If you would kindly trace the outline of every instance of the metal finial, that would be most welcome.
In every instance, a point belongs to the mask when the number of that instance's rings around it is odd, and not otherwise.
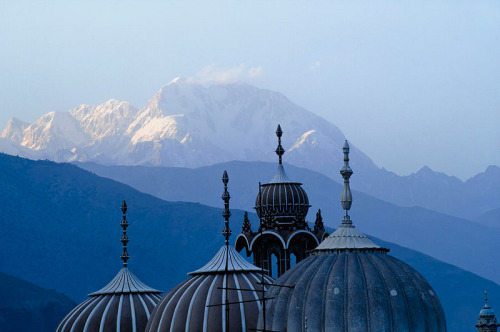
[[[353,172],[349,165],[349,148],[348,141],[346,140],[343,148],[344,158],[344,165],[340,172],[344,180],[344,185],[341,197],[342,206],[346,213],[342,222],[342,224],[352,224],[352,222],[349,215],[348,216],[348,211],[351,207],[352,203],[352,195],[349,182],[350,177],[353,173]]]
[[[222,198],[224,202],[224,209],[222,215],[225,220],[225,225],[222,233],[225,238],[225,244],[228,245],[229,243],[229,237],[230,237],[232,233],[229,227],[229,218],[231,214],[229,209],[229,205],[230,195],[227,189],[227,185],[229,180],[228,175],[226,169],[223,174],[222,181],[224,184],[224,192],[222,196]]]
[[[488,304],[487,303],[488,298],[487,297],[487,291],[486,290],[484,291],[485,297],[485,308]]]
[[[281,139],[283,132],[279,124],[276,131],[276,134],[278,138],[278,146],[276,150],[275,151],[279,158],[279,163],[281,166],[282,162],[282,156],[285,152],[281,144]]]
[[[129,241],[129,239],[127,235],[127,228],[129,224],[126,219],[127,205],[125,200],[123,200],[121,205],[121,209],[123,214],[123,218],[120,224],[123,229],[123,235],[121,239],[121,241],[123,245],[123,253],[121,254],[121,258],[123,261],[123,267],[127,267],[128,263],[127,262],[129,258],[129,255],[127,251],[127,244]]]

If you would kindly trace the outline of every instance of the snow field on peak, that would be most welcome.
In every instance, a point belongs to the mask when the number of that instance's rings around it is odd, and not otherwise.
[[[110,100],[98,106],[81,105],[68,112],[46,114],[32,124],[15,124],[14,119],[3,131],[2,136],[12,142],[40,152],[43,158],[59,161],[92,161],[105,164],[198,167],[233,160],[259,161],[276,161],[274,150],[278,141],[274,133],[278,123],[284,129],[283,145],[288,151],[284,157],[287,162],[321,171],[341,162],[342,157],[339,153],[345,137],[337,127],[320,117],[294,104],[280,93],[258,88],[244,83],[221,84],[207,86],[178,79],[161,88],[140,111],[126,102]],[[365,159],[372,162],[358,150],[353,148],[353,158]]]

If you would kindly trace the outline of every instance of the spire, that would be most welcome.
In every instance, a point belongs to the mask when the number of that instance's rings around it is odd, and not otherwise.
[[[323,220],[321,215],[321,211],[319,208],[318,211],[316,215],[316,218],[314,226],[314,232],[317,233],[324,230],[324,224],[322,220]]]
[[[229,218],[231,214],[229,209],[229,205],[230,195],[227,189],[227,184],[229,180],[228,175],[226,169],[223,174],[222,181],[224,184],[224,192],[222,196],[222,198],[224,201],[224,209],[222,215],[224,217],[225,221],[225,225],[222,233],[225,238],[225,244],[228,245],[229,243],[229,237],[230,237],[232,233],[229,227]]]
[[[123,245],[123,252],[121,256],[121,260],[122,259],[124,263],[123,264],[124,267],[127,267],[128,263],[127,262],[129,258],[129,255],[127,251],[127,244],[129,241],[129,239],[127,235],[127,228],[129,224],[126,219],[126,217],[127,205],[125,200],[123,200],[121,205],[121,209],[123,214],[123,219],[120,224],[123,229],[123,235],[121,239],[121,241]]]
[[[281,144],[281,139],[283,132],[279,124],[276,131],[276,134],[278,138],[278,146],[276,150],[275,151],[279,158],[279,165],[282,165],[282,156],[285,152]]]
[[[349,215],[348,216],[348,211],[351,207],[352,203],[352,195],[349,182],[350,177],[353,173],[349,165],[349,148],[348,141],[346,140],[343,148],[344,158],[344,165],[340,172],[344,180],[344,185],[341,197],[342,206],[346,213],[343,219],[342,223],[343,225],[348,224],[352,224],[352,222]]]
[[[487,291],[486,290],[484,291],[485,297],[485,303],[484,308],[489,308],[487,301],[488,300],[487,295]]]
[[[251,231],[251,224],[248,216],[248,212],[246,211],[245,210],[244,217],[244,218],[242,226],[242,232],[245,233],[250,233]]]

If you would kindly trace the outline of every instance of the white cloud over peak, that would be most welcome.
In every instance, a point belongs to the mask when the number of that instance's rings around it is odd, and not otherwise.
[[[237,81],[246,80],[255,80],[259,79],[263,77],[263,68],[259,66],[260,67],[249,67],[245,64],[241,64],[237,66],[226,69],[220,68],[212,64],[203,68],[194,76],[186,78],[188,82],[207,83],[232,83]]]

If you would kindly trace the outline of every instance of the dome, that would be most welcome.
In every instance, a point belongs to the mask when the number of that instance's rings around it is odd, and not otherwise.
[[[142,331],[145,329],[148,320],[152,311],[161,298],[160,291],[153,289],[144,284],[126,268],[122,268],[109,284],[97,292],[90,294],[90,298],[85,301],[72,310],[61,322],[56,330],[57,332],[82,331],[119,331],[123,332]]]
[[[128,268],[128,263],[129,255],[127,251],[127,244],[129,241],[127,234],[128,223],[126,219],[127,204],[124,200],[121,207],[123,214],[123,219],[120,224],[123,229],[123,235],[121,239],[123,246],[123,252],[121,256],[123,263],[123,267],[113,279],[103,288],[93,293],[89,294],[90,298],[79,305],[63,318],[55,332],[107,331],[130,332],[143,331],[154,308],[161,298],[161,291],[151,288],[140,281]]]
[[[293,286],[293,288],[271,287],[265,296],[272,299],[267,302],[266,328],[277,331],[300,331],[306,326],[309,331],[446,331],[444,313],[437,295],[421,274],[407,264],[387,254],[385,249],[361,249],[345,248],[333,248],[329,251],[316,251],[310,256],[293,267],[275,282],[280,285]],[[260,320],[259,327],[263,326]]]
[[[492,308],[488,307],[485,307],[481,309],[479,315],[480,317],[484,317],[495,316],[495,314]]]
[[[281,144],[281,139],[283,132],[279,124],[276,131],[278,139],[278,146],[275,152],[279,158],[279,164],[275,175],[272,180],[268,183],[261,185],[255,203],[255,209],[259,218],[264,218],[268,217],[272,219],[267,222],[267,226],[273,228],[277,227],[276,223],[289,224],[288,228],[292,228],[297,225],[302,228],[306,225],[305,220],[309,207],[309,200],[305,190],[301,187],[301,183],[291,181],[286,174],[282,162],[282,157],[285,152]]]
[[[265,296],[269,298],[265,318],[262,312],[259,318],[258,329],[268,329],[276,331],[350,331],[413,331],[446,331],[445,315],[437,295],[425,278],[409,265],[389,255],[388,250],[375,244],[365,235],[354,227],[348,213],[352,203],[352,195],[349,184],[349,178],[353,174],[348,162],[349,147],[346,140],[344,147],[344,166],[341,171],[345,183],[340,200],[346,213],[339,228],[329,236],[315,249],[311,251],[309,256],[297,264],[276,280],[275,284],[282,287],[271,286]]]
[[[261,186],[261,189],[256,198],[255,208],[259,218],[269,215],[275,216],[277,221],[289,219],[286,217],[299,218],[304,220],[310,207],[308,197],[305,191],[301,186],[301,183],[293,182],[288,179],[282,164],[280,164],[274,177],[270,182]]]
[[[170,291],[163,297],[154,310],[145,331],[172,331],[195,332],[200,331],[209,332],[234,331],[250,331],[255,329],[263,294],[267,289],[266,285],[275,281],[271,278],[263,275],[262,270],[246,261],[229,243],[231,232],[229,225],[230,210],[229,205],[230,196],[227,187],[229,179],[225,170],[222,179],[224,186],[224,192],[222,196],[224,203],[224,209],[222,215],[225,219],[223,233],[225,244],[209,262],[201,268],[190,273],[191,277]]]
[[[261,304],[260,300],[262,296],[261,269],[249,263],[239,255],[232,246],[223,246],[209,263],[195,271],[188,274],[192,276],[167,293],[158,304],[152,314],[145,331],[212,331],[216,332],[225,331],[225,319],[226,311],[224,303],[227,291],[229,307],[229,321],[230,331],[249,331],[255,328]],[[275,280],[264,275],[264,283],[271,283]]]
[[[488,305],[487,300],[487,293],[485,290],[485,303],[482,309],[480,310],[476,325],[475,326],[479,328],[485,328],[489,330],[490,329],[496,331],[496,330],[500,325],[497,321],[495,314],[492,308]]]

